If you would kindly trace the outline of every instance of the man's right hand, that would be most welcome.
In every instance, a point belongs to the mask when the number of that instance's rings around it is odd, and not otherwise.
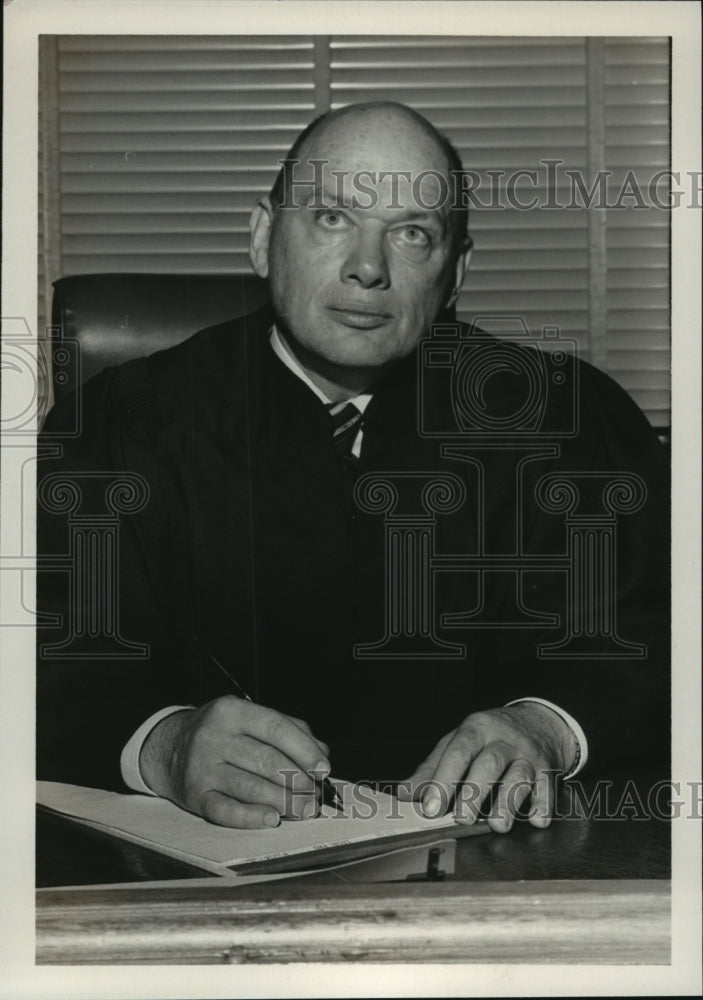
[[[145,741],[141,751],[139,765],[144,780],[155,793],[218,825],[239,828],[259,828],[278,825],[280,818],[309,818],[319,809],[320,780],[329,770],[328,747],[314,737],[307,723],[232,695],[227,695],[214,700],[197,709],[187,709],[168,716],[156,725]]]

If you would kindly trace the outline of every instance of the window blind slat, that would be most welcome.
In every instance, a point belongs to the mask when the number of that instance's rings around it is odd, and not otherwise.
[[[104,193],[107,197],[112,193],[179,192],[186,193],[191,192],[245,190],[254,192],[265,191],[273,181],[276,171],[255,171],[243,170],[239,172],[233,168],[227,171],[164,172],[160,174],[135,171],[130,173],[114,172],[103,174],[89,172],[71,173],[66,171],[63,175],[63,191],[69,194]]]
[[[224,254],[220,252],[195,254],[191,252],[160,254],[143,254],[134,245],[129,251],[121,255],[114,253],[100,255],[100,263],[97,267],[95,254],[67,256],[65,274],[84,274],[106,272],[183,273],[218,274],[250,273],[249,259],[246,252],[240,251]]]
[[[182,234],[165,233],[167,234],[145,233],[135,234],[113,234],[101,237],[93,235],[88,239],[79,235],[64,235],[64,252],[69,255],[87,254],[92,251],[101,254],[128,254],[133,247],[143,254],[149,253],[172,254],[185,253],[189,250],[195,254],[206,253],[214,254],[220,252],[231,253],[235,248],[236,233],[202,233],[190,231]]]
[[[210,50],[203,46],[196,46],[190,49],[179,48],[175,45],[166,49],[107,51],[92,52],[88,49],[73,53],[67,52],[64,45],[62,64],[65,75],[74,74],[81,76],[88,74],[97,75],[145,73],[157,78],[163,73],[188,71],[202,73],[217,71],[251,72],[256,71],[268,73],[304,67],[312,68],[313,62],[313,45],[303,43],[297,48],[288,45],[278,50],[272,44],[265,48],[247,49],[242,45]]]
[[[663,269],[668,276],[669,260],[669,253],[668,246],[664,243],[658,245],[649,240],[645,246],[638,245],[625,249],[610,247],[608,262],[610,271],[633,267],[652,269]]]
[[[668,148],[668,137],[662,130],[663,122],[654,121],[645,125],[635,125],[622,123],[612,124],[606,121],[606,140],[610,148],[620,148],[643,147],[651,144]]]
[[[99,214],[90,213],[69,215],[65,217],[63,231],[64,237],[84,235],[86,239],[115,236],[123,234],[188,233],[220,232],[225,233],[236,232],[241,235],[248,233],[248,215],[230,210],[226,212],[208,212],[178,213],[174,212],[131,214],[116,213],[112,214],[105,213]],[[241,221],[237,218],[241,214]]]
[[[174,107],[160,112],[120,113],[76,113],[64,112],[61,117],[62,134],[83,134],[87,139],[94,134],[122,132],[124,134],[147,135],[153,132],[206,131],[215,129],[236,132],[240,128],[261,133],[264,142],[266,136],[294,129],[296,134],[306,125],[312,112],[311,106],[287,107],[283,116],[280,109],[263,109],[241,108],[224,111],[202,111],[196,114],[185,109]]]
[[[630,126],[633,121],[633,107],[627,104],[615,104],[611,101],[605,109],[605,119],[607,127],[622,126]],[[650,102],[646,111],[647,126],[668,126],[669,118],[669,108],[668,101]],[[634,120],[641,116],[642,108],[637,108]]]
[[[80,191],[72,195],[67,193],[62,197],[62,213],[66,219],[74,215],[91,215],[98,213],[121,215],[137,215],[144,212],[160,212],[165,213],[178,212],[185,213],[207,211],[214,213],[241,211],[250,211],[253,203],[252,191],[238,189],[231,191],[190,191],[186,198],[179,192],[120,193],[113,190],[108,193]]]
[[[664,308],[661,304],[664,296],[668,297],[668,284],[663,284],[659,287],[653,287],[648,281],[645,285],[645,280],[641,279],[638,285],[631,287],[617,285],[608,287],[606,299],[609,310],[622,310],[630,308],[654,308],[658,306]]]
[[[667,341],[647,339],[649,333],[656,332],[658,336],[663,331],[668,331],[669,327],[668,321],[669,315],[668,305],[659,305],[648,309],[620,309],[610,308],[610,340],[615,350],[619,347],[620,338],[624,337],[631,338],[632,349],[636,349],[636,336],[642,331],[642,343],[645,348],[655,348],[665,351],[669,350]]]
[[[654,36],[642,36],[633,38],[624,39],[620,42],[615,40],[607,44],[605,54],[605,62],[606,66],[618,65],[625,66],[632,64],[660,65],[666,67],[668,72],[669,62],[669,39],[664,36],[660,37]]]
[[[658,84],[667,85],[669,75],[667,63],[656,63],[646,60],[634,58],[626,63],[622,62],[614,55],[618,62],[612,62],[606,58],[605,79],[606,85],[610,87],[638,87],[642,85],[649,87]]]
[[[544,322],[553,325],[558,324],[557,315],[561,310],[578,311],[586,315],[587,305],[587,293],[585,289],[575,293],[573,289],[554,288],[549,296],[548,300],[543,289],[536,290],[532,289],[516,290],[511,276],[505,275],[502,286],[497,278],[495,288],[478,287],[478,278],[475,283],[469,282],[461,301],[462,311],[470,296],[470,308],[473,314],[494,312],[499,315],[503,315],[507,312],[520,312],[521,308],[540,312],[544,317]],[[549,302],[549,308],[545,308],[545,301]]]
[[[539,105],[521,106],[506,102],[504,105],[485,107],[476,100],[474,96],[467,96],[464,108],[457,111],[450,109],[437,108],[435,112],[435,124],[440,128],[452,129],[457,138],[466,131],[469,135],[474,128],[486,129],[493,142],[500,138],[504,128],[542,129],[548,131],[552,128],[583,128],[585,124],[585,103],[569,106],[562,106],[549,103],[548,99]],[[469,116],[464,113],[467,107],[472,111]]]
[[[109,154],[96,153],[74,154],[66,153],[61,156],[61,169],[64,174],[85,173],[95,174],[104,173],[158,173],[162,174],[222,171],[233,167],[238,170],[269,174],[275,171],[277,158],[284,153],[285,149],[280,148],[276,152],[269,149],[190,151],[180,154],[177,159],[170,153],[129,151]]]
[[[187,90],[162,93],[129,92],[97,93],[92,94],[78,93],[65,95],[64,106],[67,112],[131,113],[136,116],[142,112],[168,112],[173,110],[206,112],[226,110],[230,112],[245,111],[257,111],[279,112],[287,108],[302,110],[313,106],[312,96],[313,88],[311,83],[281,90],[274,87],[257,90],[247,90],[238,87],[225,92],[210,91],[202,92]]]
[[[413,89],[421,86],[429,88],[433,91],[445,89],[450,93],[457,90],[465,93],[467,89],[476,87],[515,90],[525,87],[541,88],[553,86],[581,88],[583,69],[577,65],[554,65],[550,63],[541,65],[482,65],[476,67],[467,61],[461,66],[411,64],[388,67],[386,62],[366,63],[361,74],[357,65],[350,66],[332,61],[331,70],[335,77],[337,89],[369,87],[368,77],[373,77],[373,87],[394,89],[401,88]]]
[[[626,293],[639,290],[642,286],[642,268],[637,269],[633,268],[622,267],[609,269],[609,276],[607,286],[609,292],[619,291]],[[669,290],[668,268],[660,267],[647,271],[647,287],[651,290]]]
[[[357,86],[335,88],[331,107],[337,108],[356,101],[393,100],[400,101],[404,99],[418,110],[425,109],[429,112],[443,110],[447,112],[470,109],[472,105],[485,107],[500,107],[507,99],[513,108],[531,106],[537,103],[558,108],[585,108],[585,101],[579,86],[556,87],[552,84],[518,88],[506,87],[478,87],[467,97],[459,86],[455,89],[446,88],[429,91],[424,87],[376,86],[361,80]]]
[[[304,64],[299,67],[284,68],[278,67],[244,69],[234,65],[225,70],[214,71],[199,69],[176,72],[128,71],[117,73],[64,73],[61,80],[61,93],[69,100],[68,95],[83,95],[89,98],[102,94],[123,94],[128,101],[130,94],[193,93],[204,92],[275,91],[280,87],[293,88],[312,87],[310,76],[311,65]]]
[[[440,59],[457,50],[474,52],[477,59],[501,59],[515,63],[523,59],[530,61],[540,57],[551,60],[564,59],[575,52],[583,52],[583,41],[577,37],[573,38],[550,36],[526,36],[518,40],[496,36],[474,36],[470,38],[455,35],[403,36],[360,35],[356,36],[333,36],[330,41],[330,48],[333,54],[342,52],[346,59],[352,59],[357,52],[381,52],[383,60],[389,60],[400,54],[406,54],[410,51],[425,51]]]
[[[60,35],[62,59],[65,54],[76,53],[81,57],[86,53],[99,53],[109,56],[130,55],[136,52],[156,53],[161,52],[172,52],[181,53],[194,52],[199,54],[212,51],[228,51],[244,55],[249,52],[260,52],[262,61],[267,60],[270,53],[283,52],[288,53],[303,49],[309,52],[312,48],[312,37],[303,35],[221,36],[133,35],[117,36],[83,35]]]
[[[88,135],[81,133],[64,133],[63,153],[98,153],[117,152],[123,154],[127,151],[138,153],[155,154],[178,152],[182,156],[185,148],[189,155],[205,151],[226,151],[230,153],[248,153],[258,150],[263,157],[268,157],[267,164],[280,157],[289,149],[300,130],[295,128],[280,128],[262,137],[261,131],[229,128],[216,129],[159,131],[154,130],[141,132],[130,131],[94,132]]]
[[[668,373],[662,372],[661,363],[662,359],[658,356],[665,348],[658,350],[652,346],[648,351],[643,352],[638,362],[638,368],[640,372],[650,371],[655,373],[657,378]],[[631,369],[633,360],[631,354],[626,348],[609,350],[609,365],[612,371],[630,371]]]

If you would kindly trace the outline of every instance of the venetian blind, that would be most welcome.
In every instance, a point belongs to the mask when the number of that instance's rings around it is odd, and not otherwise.
[[[103,271],[220,272],[248,270],[248,216],[256,196],[271,186],[279,160],[315,112],[312,39],[304,37],[195,38],[131,36],[124,38],[65,36],[58,38],[58,68],[60,95],[61,254],[63,274]]]
[[[656,426],[668,425],[668,214],[657,209],[588,210],[575,204],[569,171],[578,172],[590,185],[594,169],[613,169],[612,191],[631,168],[646,182],[653,169],[668,158],[668,47],[667,40],[413,37],[283,37],[75,36],[54,37],[56,106],[53,166],[59,206],[46,216],[53,259],[43,261],[48,277],[100,271],[247,272],[248,214],[257,195],[270,188],[278,163],[298,132],[318,112],[359,100],[396,99],[414,106],[452,139],[475,176],[477,204],[470,215],[475,257],[458,305],[462,318],[520,315],[535,335],[546,325],[577,342],[581,354],[612,373],[642,405]],[[524,210],[509,203],[507,185],[518,170],[524,171],[512,192],[523,205],[536,198],[539,206]]]
[[[658,194],[659,207],[650,200],[648,189],[652,177],[670,168],[669,40],[639,39],[626,42],[608,40],[604,47],[605,160],[612,173],[609,183],[609,203],[616,206],[607,211],[606,251],[607,255],[606,307],[607,311],[607,355],[604,366],[633,396],[658,428],[670,424],[670,214],[659,206],[666,203],[666,188],[660,184]],[[630,171],[635,182],[626,187]]]

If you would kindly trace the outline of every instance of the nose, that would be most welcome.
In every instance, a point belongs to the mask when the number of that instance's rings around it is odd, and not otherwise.
[[[365,230],[360,227],[353,246],[342,267],[341,278],[344,284],[355,284],[365,289],[387,289],[390,285],[390,277],[384,244],[384,232],[370,229]]]

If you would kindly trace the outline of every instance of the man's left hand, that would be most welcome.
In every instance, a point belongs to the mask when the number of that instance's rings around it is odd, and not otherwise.
[[[455,818],[460,822],[474,823],[485,800],[500,782],[487,818],[490,828],[497,833],[511,830],[517,812],[530,795],[533,801],[528,820],[534,827],[546,827],[550,823],[554,805],[555,772],[567,773],[575,760],[577,747],[573,733],[560,716],[545,706],[532,702],[522,702],[506,707],[472,713],[458,727],[442,738],[428,757],[399,789],[399,797],[421,799],[424,814],[435,817],[445,813],[454,801]]]

